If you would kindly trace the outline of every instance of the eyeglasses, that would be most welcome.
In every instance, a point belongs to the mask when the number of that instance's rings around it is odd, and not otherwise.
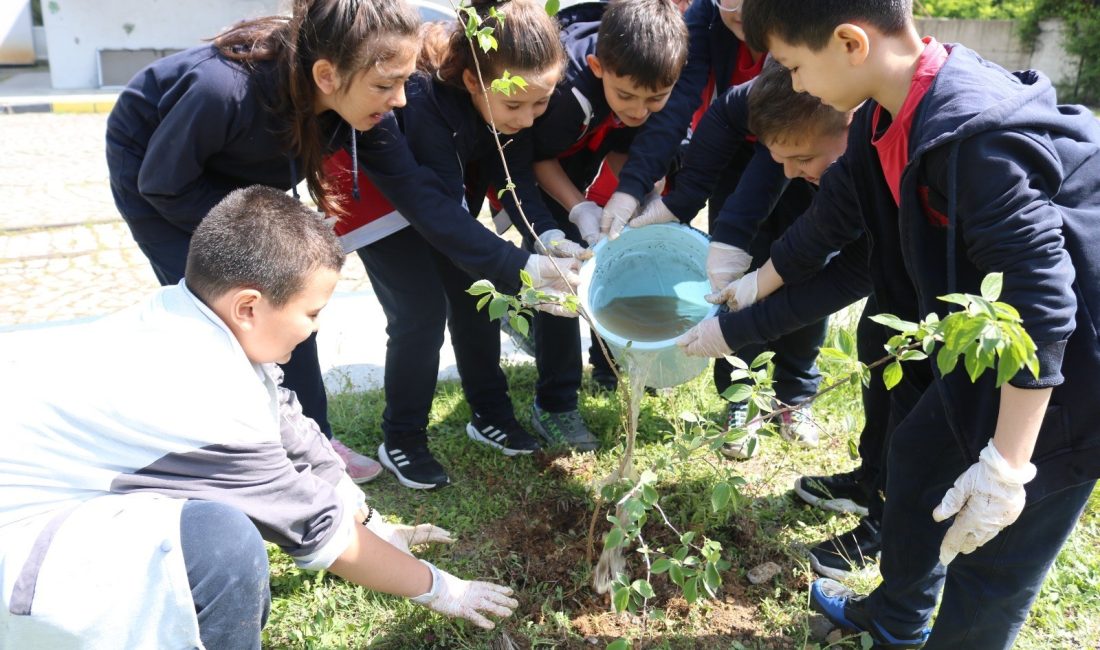
[[[735,13],[741,11],[743,4],[743,0],[736,2],[736,6],[729,6],[734,4],[734,0],[711,0],[712,3],[719,11],[729,13]]]

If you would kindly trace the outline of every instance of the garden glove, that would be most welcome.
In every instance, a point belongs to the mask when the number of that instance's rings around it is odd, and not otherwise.
[[[601,216],[600,229],[611,240],[616,239],[632,217],[639,206],[639,200],[624,192],[615,192],[608,201]]]
[[[683,353],[689,356],[714,357],[722,357],[732,354],[732,350],[725,340],[717,316],[702,321],[674,341]]]
[[[632,219],[628,224],[631,228],[638,228],[653,224],[673,222],[677,222],[678,218],[667,208],[663,200],[659,196],[651,201],[647,201],[638,215]]]
[[[454,541],[449,531],[427,523],[413,526],[385,522],[377,511],[365,526],[383,540],[407,554],[411,556],[410,547],[416,545],[430,543],[450,543]]]
[[[409,599],[413,602],[425,606],[438,613],[464,618],[484,629],[493,629],[496,625],[484,616],[482,611],[502,617],[510,616],[519,603],[511,597],[512,590],[507,587],[486,582],[462,580],[438,568],[426,561],[419,560],[431,569],[433,582],[430,591],[422,595]]]
[[[752,261],[752,256],[744,250],[728,244],[713,241],[709,244],[706,265],[706,272],[713,291],[719,291],[742,276],[748,269]]]
[[[552,256],[564,258],[574,258],[582,260],[588,259],[593,256],[591,250],[584,247],[566,238],[564,232],[559,229],[551,229],[539,235],[538,239],[544,251],[548,254]]]
[[[554,258],[543,255],[531,255],[524,269],[531,275],[533,288],[547,294],[555,296],[560,300],[556,303],[551,302],[541,303],[533,308],[553,315],[573,318],[577,317],[577,312],[566,309],[560,304],[566,295],[572,293],[579,281],[577,273],[580,264],[578,260],[567,258]],[[564,273],[565,279],[561,278]]]
[[[601,209],[597,204],[591,201],[582,201],[574,206],[569,212],[568,220],[577,227],[582,238],[587,242],[590,247],[594,245],[603,238],[600,227]]]
[[[946,566],[960,553],[967,554],[988,542],[1004,528],[1016,521],[1025,506],[1026,496],[1024,485],[1035,477],[1037,470],[1031,462],[1017,469],[1010,466],[991,442],[981,451],[978,462],[970,466],[955,482],[931,514],[937,522],[956,516],[940,546],[940,563]]]
[[[704,297],[707,302],[720,305],[724,303],[733,311],[737,311],[755,303],[758,298],[758,284],[757,279],[758,271],[753,271],[730,283],[723,290],[708,294]]]

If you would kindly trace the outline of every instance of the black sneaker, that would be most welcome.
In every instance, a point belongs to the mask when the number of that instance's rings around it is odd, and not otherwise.
[[[920,648],[928,639],[931,630],[926,627],[910,635],[899,636],[892,634],[875,621],[865,607],[865,596],[861,596],[833,579],[821,578],[813,582],[810,589],[810,607],[822,614],[837,627],[858,633],[867,632],[873,640],[874,648],[883,649],[899,649]]]
[[[854,529],[818,544],[810,550],[810,562],[813,569],[820,575],[837,580],[848,578],[852,572],[857,571],[875,562],[881,550],[881,534],[878,524],[868,517],[863,517]]]
[[[824,476],[802,476],[795,481],[794,490],[797,495],[809,504],[837,512],[852,513],[864,518],[868,513],[868,497],[864,488],[861,473],[858,469],[850,472]]]
[[[425,441],[395,443],[390,449],[385,442],[378,447],[378,459],[384,467],[395,475],[400,484],[408,488],[428,490],[448,485],[450,481],[445,470],[432,455]]]
[[[532,423],[535,431],[551,445],[567,445],[579,451],[591,451],[599,448],[599,441],[591,431],[587,429],[578,411],[553,412],[544,410],[536,405],[532,405]]]
[[[529,454],[541,448],[539,442],[516,421],[514,417],[495,425],[474,412],[466,428],[467,434],[471,439],[488,445],[500,451],[507,456],[513,456],[521,454]]]

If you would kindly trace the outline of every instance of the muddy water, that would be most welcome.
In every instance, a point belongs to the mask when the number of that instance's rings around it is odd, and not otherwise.
[[[615,298],[595,311],[595,319],[608,330],[626,339],[641,342],[661,341],[674,338],[684,333],[708,315],[709,305],[689,302],[673,296],[634,296]]]

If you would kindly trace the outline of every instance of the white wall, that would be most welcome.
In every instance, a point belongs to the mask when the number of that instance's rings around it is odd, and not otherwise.
[[[1024,46],[1020,41],[1018,22],[1007,20],[916,19],[917,29],[921,35],[931,35],[941,42],[956,42],[961,43],[981,54],[986,59],[997,63],[1008,70],[1037,69],[1051,78],[1054,83],[1072,82],[1076,77],[1079,60],[1075,57],[1070,57],[1065,53],[1062,43],[1063,25],[1060,20],[1044,20],[1040,26],[1040,34],[1033,50]]]
[[[180,49],[193,46],[239,20],[278,13],[288,5],[282,0],[42,0],[43,17],[47,35],[51,80],[54,89],[73,89],[93,88],[98,86],[96,62],[98,49]]]

